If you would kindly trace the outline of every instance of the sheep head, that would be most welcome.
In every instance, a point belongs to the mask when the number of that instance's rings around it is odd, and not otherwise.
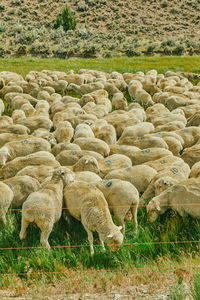
[[[154,222],[157,218],[161,210],[159,201],[154,198],[149,202],[148,206],[147,204],[148,221],[150,222]]]
[[[123,226],[115,226],[115,230],[114,230],[109,234],[106,236],[105,241],[107,243],[108,247],[111,252],[117,252],[119,249],[123,241],[123,234],[121,233],[122,227]]]

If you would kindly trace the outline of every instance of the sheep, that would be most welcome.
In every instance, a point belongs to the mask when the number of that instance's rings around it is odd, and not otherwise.
[[[40,183],[34,178],[29,176],[19,176],[17,175],[13,177],[5,180],[2,182],[10,187],[9,188],[13,191],[14,196],[12,202],[11,201],[12,206],[16,207],[20,207],[24,202],[26,200],[30,193],[37,191],[40,187]]]
[[[185,217],[189,215],[195,218],[200,218],[199,203],[199,192],[200,194],[199,185],[199,180],[197,179],[191,178],[175,184],[163,192],[159,195],[155,197],[149,202],[147,206],[148,220],[150,222],[154,222],[160,214],[165,214],[166,210],[170,208],[178,212],[180,216]]]
[[[94,184],[102,180],[100,176],[95,173],[94,173],[90,171],[83,171],[79,172],[76,172],[74,173],[75,177],[76,180],[79,181],[83,181],[85,182]]]
[[[98,162],[96,158],[90,155],[85,155],[81,157],[72,167],[73,172],[89,171],[94,173],[99,174],[99,166]]]
[[[93,138],[95,137],[93,132],[90,126],[86,124],[82,123],[78,125],[77,125],[74,132],[74,137],[73,135],[74,140],[77,138],[82,137],[89,138]]]
[[[48,102],[44,100],[39,100],[36,105],[35,108],[36,112],[35,110],[35,115],[40,115],[44,116],[49,117],[49,110],[50,106]]]
[[[190,178],[199,178],[200,174],[200,162],[197,162],[192,166],[191,171],[189,177]]]
[[[67,90],[70,91],[72,90],[73,91],[78,94],[82,95],[87,94],[100,89],[104,89],[104,84],[101,82],[94,82],[87,84],[83,84],[79,86],[73,83],[71,83],[67,86]]]
[[[155,182],[159,179],[166,176],[170,177],[178,182],[179,182],[188,178],[190,173],[190,169],[188,165],[181,160],[177,160],[172,164],[167,166],[166,164],[165,167],[165,168],[156,175],[152,180],[150,184],[145,191],[140,200],[141,203],[145,202],[150,198],[152,197],[155,191]]]
[[[63,121],[58,124],[54,133],[54,135],[58,143],[63,142],[70,142],[72,140],[74,133],[74,129],[71,124],[71,123],[67,121]]]
[[[55,156],[56,156],[61,152],[64,150],[77,150],[75,151],[79,150],[78,151],[80,150],[81,152],[81,148],[77,145],[72,143],[62,142],[64,143],[59,143],[54,146],[51,150],[51,153]]]
[[[140,103],[141,105],[146,107],[154,105],[154,101],[152,99],[151,95],[148,93],[143,89],[137,89],[135,94],[135,98],[136,102]]]
[[[4,225],[6,222],[6,214],[10,205],[11,205],[14,196],[13,192],[9,186],[2,182],[0,182],[0,191],[1,195],[0,206],[0,223],[1,221]]]
[[[136,93],[137,91],[142,89],[142,83],[138,80],[131,80],[128,85],[128,92],[132,100],[134,100],[136,96]]]
[[[50,250],[50,246],[48,242],[48,239],[51,232],[55,223],[60,219],[62,211],[63,201],[63,189],[64,185],[67,185],[74,180],[74,176],[72,172],[68,169],[64,167],[60,167],[54,170],[50,181],[42,188],[35,192],[31,193],[23,204],[22,209],[22,216],[20,236],[21,240],[25,238],[27,233],[27,228],[29,223],[33,222],[41,229],[40,244]]]
[[[130,159],[126,156],[122,154],[113,154],[107,157],[102,160],[99,161],[100,176],[103,177],[109,173],[110,171],[122,168],[127,168],[132,166],[132,163]]]
[[[23,89],[19,86],[17,85],[14,85],[10,86],[4,86],[0,91],[0,97],[3,97],[4,98],[7,93],[13,93],[11,92],[19,93],[23,93]]]
[[[139,194],[137,190],[130,182],[122,180],[116,179],[110,180],[104,180],[97,182],[96,187],[101,190],[107,202],[111,213],[113,213],[118,223],[118,225],[122,226],[122,234],[126,233],[125,232],[125,226],[124,221],[132,219],[135,229],[137,233],[137,210],[139,202]],[[130,217],[129,215],[130,212]]]
[[[172,163],[178,162],[182,162],[183,164],[183,160],[179,157],[168,155],[169,156],[165,156],[159,159],[153,161],[149,161],[143,164],[146,165],[147,165],[153,168],[158,172],[161,171],[170,166],[174,164]]]
[[[13,125],[13,119],[11,117],[7,116],[3,115],[5,116],[0,116],[0,128],[7,127],[5,126]]]
[[[13,124],[15,125],[9,125],[4,127],[0,127],[0,133],[10,133],[20,135],[26,135],[30,133],[30,129],[23,125],[17,124]]]
[[[20,176],[24,176],[26,175],[31,177],[37,180],[40,184],[43,183],[46,178],[51,176],[53,174],[51,174],[54,168],[54,167],[46,165],[39,165],[33,166],[35,165],[31,165],[23,168],[19,171],[16,173],[15,177]]]
[[[37,116],[32,116],[25,119],[18,120],[18,124],[20,124],[26,126],[28,128],[29,128],[31,134],[34,130],[35,130],[39,128],[44,128],[48,130],[50,130],[52,128],[53,124],[51,120],[47,117],[45,116],[39,115]]]
[[[198,112],[196,112],[196,113],[189,118],[188,117],[187,123],[187,127],[194,126],[199,126],[200,124],[200,113]]]
[[[19,108],[24,111],[26,118],[31,116],[35,115],[35,111],[36,112],[34,107],[29,103],[26,103],[24,104]]]
[[[125,112],[128,108],[128,104],[126,99],[123,94],[124,93],[115,93],[114,95],[113,93],[112,101],[112,105],[115,110],[122,109],[120,110],[125,110]]]
[[[90,246],[90,253],[92,257],[94,255],[93,238],[92,231],[97,231],[103,250],[105,250],[104,243],[105,242],[107,243],[109,248],[112,252],[116,252],[120,247],[123,241],[123,235],[120,230],[121,230],[121,226],[116,226],[113,222],[109,210],[107,202],[102,192],[94,186],[80,181],[75,181],[64,189],[64,198],[66,206],[69,211],[70,215],[77,219],[81,221],[87,233]]]
[[[21,135],[9,133],[0,133],[0,148],[4,146],[7,143],[13,141],[24,140],[32,137],[28,135]]]
[[[108,98],[108,92],[106,90],[102,89],[97,89],[99,90],[96,90],[92,92],[84,94],[81,98],[79,102],[80,105],[83,106],[87,103],[89,102],[93,102],[97,104],[98,101],[103,98]]]
[[[166,176],[162,177],[156,180],[154,184],[155,192],[155,196],[157,196],[162,193],[162,192],[170,187],[175,184],[178,183],[178,179],[177,181],[176,179],[169,176]]]
[[[83,109],[86,113],[90,114],[94,114],[97,118],[101,118],[108,114],[108,111],[105,105],[97,105],[93,102],[88,102],[87,104],[83,106]]]
[[[56,156],[56,160],[62,165],[67,166],[71,166],[78,162],[78,161],[82,156],[87,155],[94,156],[92,157],[96,158],[98,162],[99,160],[103,159],[103,156],[100,154],[94,151],[80,150],[63,150]]]
[[[134,185],[138,191],[140,193],[145,191],[151,181],[157,173],[157,171],[150,167],[145,165],[139,165],[127,168],[117,169],[110,172],[103,178],[107,180],[110,179],[119,179],[123,180],[128,181]]]
[[[99,139],[107,143],[108,145],[115,144],[117,139],[116,134],[115,128],[111,124],[107,124],[107,125],[100,127],[99,132],[98,130],[96,134],[95,132],[95,138]]]
[[[80,74],[68,74],[70,75],[66,75],[64,78],[64,80],[65,80],[69,83],[67,84],[73,83],[80,86],[81,85],[85,83],[86,83],[85,76]]]
[[[162,132],[167,131],[165,132],[175,131],[180,129],[184,129],[185,128],[185,124],[183,122],[179,121],[174,121],[166,123],[164,125],[160,125],[155,127],[155,132],[154,130],[155,134],[157,132],[164,131]]]
[[[5,107],[4,103],[2,99],[0,99],[0,116],[1,116],[5,109]]]
[[[12,141],[7,143],[1,148],[0,149],[0,164],[4,166],[6,162],[12,160],[17,157],[24,156],[25,156],[32,153],[40,151],[50,151],[51,147],[49,142],[41,138],[39,138],[33,137],[28,139],[17,141]]]
[[[200,158],[200,144],[196,144],[196,145],[190,147],[186,149],[184,149],[183,153],[182,151],[181,157],[190,167],[191,169],[192,167],[195,163],[199,162]]]
[[[74,140],[74,143],[79,145],[82,150],[85,150],[94,151],[100,154],[105,157],[109,155],[110,149],[108,145],[108,144],[101,140],[96,138],[78,138]]]
[[[34,130],[32,134],[32,136],[39,137],[37,138],[42,138],[46,140],[53,146],[57,145],[57,142],[54,136],[54,133],[53,132],[49,132],[47,129],[43,128],[39,128],[39,129]]]
[[[161,148],[168,149],[168,145],[167,144],[163,138],[157,136],[145,135],[146,136],[136,137],[123,137],[125,138],[120,137],[120,138],[117,143],[117,144],[122,145],[130,145],[135,146],[141,149],[144,149],[149,147],[154,148]]]
[[[81,114],[85,114],[85,111],[81,109],[73,108],[75,109],[68,109],[64,111],[57,112],[53,117],[53,124],[54,128],[56,128],[60,122],[65,121],[69,121],[71,117],[72,119],[73,117],[73,121],[75,116],[79,116]]]
[[[196,144],[200,138],[200,127],[191,126],[180,130],[176,130],[175,133],[182,137],[183,141],[184,141],[183,148],[188,148]]]
[[[14,177],[18,171],[19,171],[23,168],[30,165],[46,165],[54,167],[59,167],[60,165],[59,163],[52,154],[46,151],[38,151],[38,152],[30,154],[24,157],[18,157],[9,162],[6,163],[0,170],[0,179],[6,179],[12,177]]]

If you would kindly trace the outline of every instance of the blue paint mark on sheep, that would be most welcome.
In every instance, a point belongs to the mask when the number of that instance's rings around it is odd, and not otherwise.
[[[108,159],[105,163],[109,166],[113,163],[109,160]]]
[[[28,140],[23,140],[21,141],[22,145],[29,143],[28,142]]]
[[[161,160],[160,163],[163,164],[167,163],[166,160]]]
[[[145,154],[149,154],[151,150],[149,149],[145,149],[140,152],[145,155]]]
[[[125,169],[126,171],[130,172],[132,169],[133,168],[129,167]]]
[[[106,187],[110,187],[112,185],[112,181],[109,181],[106,185]]]
[[[178,173],[178,169],[174,167],[171,169],[169,170],[172,171],[173,174],[177,174]]]

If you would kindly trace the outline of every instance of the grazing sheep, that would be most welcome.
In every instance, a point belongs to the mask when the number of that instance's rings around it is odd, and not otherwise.
[[[200,144],[196,144],[196,145],[190,147],[184,150],[182,154],[181,153],[181,157],[190,167],[191,169],[192,167],[195,163],[199,162],[200,158]]]
[[[13,125],[13,119],[11,117],[7,116],[3,115],[5,116],[0,116],[0,128],[3,128],[10,125]]]
[[[9,186],[2,182],[0,182],[0,191],[1,195],[0,206],[0,223],[1,221],[4,225],[6,222],[6,214],[10,205],[11,205],[14,196],[13,192]]]
[[[185,217],[188,215],[198,219],[200,218],[200,212],[199,208],[200,200],[200,187],[198,179],[191,178],[175,184],[163,192],[159,195],[153,198],[149,203],[147,207],[148,218],[149,222],[154,222],[160,214],[163,214],[170,208],[178,212],[180,216]]]
[[[0,101],[0,116],[1,116],[5,109],[5,106],[1,98]]]
[[[140,103],[142,106],[146,107],[154,105],[154,101],[152,99],[151,95],[148,93],[143,89],[138,89],[137,91],[136,89],[135,98],[136,102]]]
[[[32,153],[40,151],[50,151],[51,149],[50,143],[42,138],[33,137],[24,140],[8,142],[1,148],[0,149],[0,165],[5,165],[6,161],[8,161],[12,160],[17,157],[24,156],[25,156]]]
[[[107,125],[100,127],[100,128],[95,134],[95,138],[99,139],[107,143],[108,145],[115,144],[117,139],[116,134],[115,128],[111,124],[107,124]]]
[[[120,154],[114,154],[107,157],[102,160],[99,161],[100,176],[103,178],[106,174],[107,175],[110,171],[123,168],[127,168],[132,166],[132,164],[131,160],[127,156]]]
[[[124,235],[125,231],[125,228],[124,221],[129,220],[128,216],[130,212],[130,215],[134,225],[136,233],[137,231],[137,210],[139,202],[139,194],[137,190],[130,182],[122,180],[117,179],[114,179],[110,180],[103,180],[97,183],[96,186],[99,189],[103,192],[104,196],[107,200],[110,211],[113,213],[118,223],[118,224],[122,226],[122,232]]]
[[[196,144],[200,138],[200,127],[191,126],[180,130],[176,130],[175,133],[182,137],[183,141],[184,141],[183,148],[188,148]]]
[[[162,177],[156,180],[154,184],[155,190],[155,196],[157,196],[162,193],[162,192],[178,182],[177,180],[169,176],[166,176]]]
[[[35,110],[35,115],[40,115],[44,116],[49,117],[49,112],[50,106],[48,102],[44,100],[39,100],[36,105],[35,108],[36,112]]]
[[[64,167],[59,167],[53,171],[53,174],[50,181],[41,189],[37,191],[30,194],[24,203],[22,207],[22,218],[20,236],[21,241],[26,237],[26,231],[29,223],[33,222],[40,228],[41,232],[40,241],[42,245],[48,249],[50,249],[50,246],[48,242],[48,239],[51,232],[55,223],[60,219],[62,211],[63,201],[63,189],[64,185],[67,185],[74,180],[74,176],[72,172],[68,169]]]
[[[122,140],[127,137],[142,137],[146,134],[153,132],[155,128],[154,127],[151,123],[147,122],[143,122],[132,126],[129,126],[124,129],[120,138],[119,141]]]
[[[36,129],[32,134],[32,136],[39,137],[37,138],[42,138],[46,140],[53,146],[57,145],[57,142],[54,136],[54,133],[48,131],[47,129],[43,128],[38,128],[40,129]]]
[[[110,149],[107,143],[106,143],[102,140],[95,138],[78,138],[74,140],[74,143],[80,146],[81,149],[84,150],[94,151],[100,154],[105,157],[109,155]]]
[[[6,179],[12,177],[14,177],[18,171],[19,171],[25,167],[30,165],[45,165],[54,167],[59,167],[60,165],[59,163],[52,154],[46,151],[38,151],[40,152],[33,153],[28,155],[24,157],[18,157],[9,162],[6,163],[0,170],[0,179]]]
[[[19,171],[16,174],[14,178],[17,176],[24,176],[26,175],[31,177],[35,179],[40,183],[43,183],[46,178],[51,176],[54,169],[54,167],[46,165],[39,165],[33,166],[35,165],[31,165],[23,168]]]
[[[130,136],[122,138],[122,137],[118,140],[117,144],[122,145],[130,145],[135,146],[141,149],[145,149],[150,147],[153,148],[161,148],[168,149],[168,146],[164,139],[158,136],[144,135],[145,136],[137,137],[132,137]]]
[[[200,176],[200,162],[197,162],[192,166],[191,171],[189,177],[190,178],[199,178]]]
[[[140,199],[141,204],[142,203],[144,202],[146,203],[148,199],[149,199],[154,195],[155,189],[155,182],[159,179],[167,176],[172,178],[172,180],[177,180],[175,181],[179,182],[188,178],[190,173],[190,169],[188,165],[181,160],[178,160],[173,163],[173,164],[166,166],[165,167],[163,170],[158,172],[152,180],[150,184],[145,191]]]
[[[26,118],[31,116],[35,115],[35,109],[30,103],[26,103],[24,104],[19,108],[24,111]]]
[[[90,253],[93,257],[94,253],[93,242],[93,236],[92,232],[97,231],[103,250],[105,250],[104,243],[105,242],[107,243],[109,248],[112,252],[116,252],[120,247],[123,241],[123,235],[120,230],[121,230],[121,226],[119,227],[114,224],[111,217],[107,203],[102,192],[94,186],[80,181],[75,181],[69,186],[64,189],[64,197],[66,206],[72,216],[77,219],[81,221],[87,233],[90,246]]]
[[[58,143],[63,142],[70,142],[72,140],[74,133],[74,129],[71,124],[71,123],[67,121],[63,121],[58,124],[54,133],[54,135]]]
[[[13,141],[24,140],[32,137],[28,135],[21,135],[9,133],[0,133],[0,148],[4,146],[7,143]]]
[[[146,165],[147,165],[153,168],[158,172],[163,170],[168,167],[174,163],[178,161],[178,162],[182,162],[183,164],[183,160],[179,157],[168,155],[169,156],[165,156],[159,159],[153,161],[149,161],[143,164]]]
[[[11,206],[17,207],[21,206],[27,198],[31,193],[36,191],[40,188],[40,184],[35,178],[28,176],[19,176],[17,175],[13,177],[5,180],[3,181],[6,185],[10,186],[9,187],[13,192],[14,196],[11,204],[13,205]]]
[[[10,133],[20,135],[26,135],[30,133],[30,132],[29,128],[25,127],[27,126],[16,124],[12,125],[9,125],[4,127],[0,127],[0,133]]]
[[[139,193],[144,192],[148,186],[151,181],[157,173],[157,171],[150,167],[145,165],[139,165],[131,167],[114,170],[110,172],[106,175],[104,179],[108,180],[109,179],[119,179],[123,180],[128,181],[134,185],[137,189]]]
[[[98,153],[93,151],[81,150],[63,150],[56,156],[56,160],[62,165],[67,166],[71,166],[77,163],[80,158],[85,155],[89,155],[94,157],[98,161],[103,159],[103,157],[102,155]]]

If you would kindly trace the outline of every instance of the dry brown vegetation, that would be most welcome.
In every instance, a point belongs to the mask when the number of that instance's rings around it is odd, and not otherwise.
[[[0,4],[1,19],[0,22],[0,34],[1,42],[0,56],[6,56],[14,53],[21,54],[29,53],[33,55],[54,56],[64,57],[74,55],[98,55],[109,56],[114,51],[131,55],[136,55],[157,53],[172,54],[179,54],[186,53],[190,54],[199,53],[200,49],[199,41],[200,1],[196,0],[171,1],[167,0],[152,0],[148,1],[142,0],[133,1],[119,0],[70,0],[67,2],[63,0],[54,1],[50,0],[37,0],[33,1],[23,0],[3,0]],[[60,29],[56,30],[53,29],[56,17],[62,11],[67,3],[77,18],[77,30],[66,33]]]

